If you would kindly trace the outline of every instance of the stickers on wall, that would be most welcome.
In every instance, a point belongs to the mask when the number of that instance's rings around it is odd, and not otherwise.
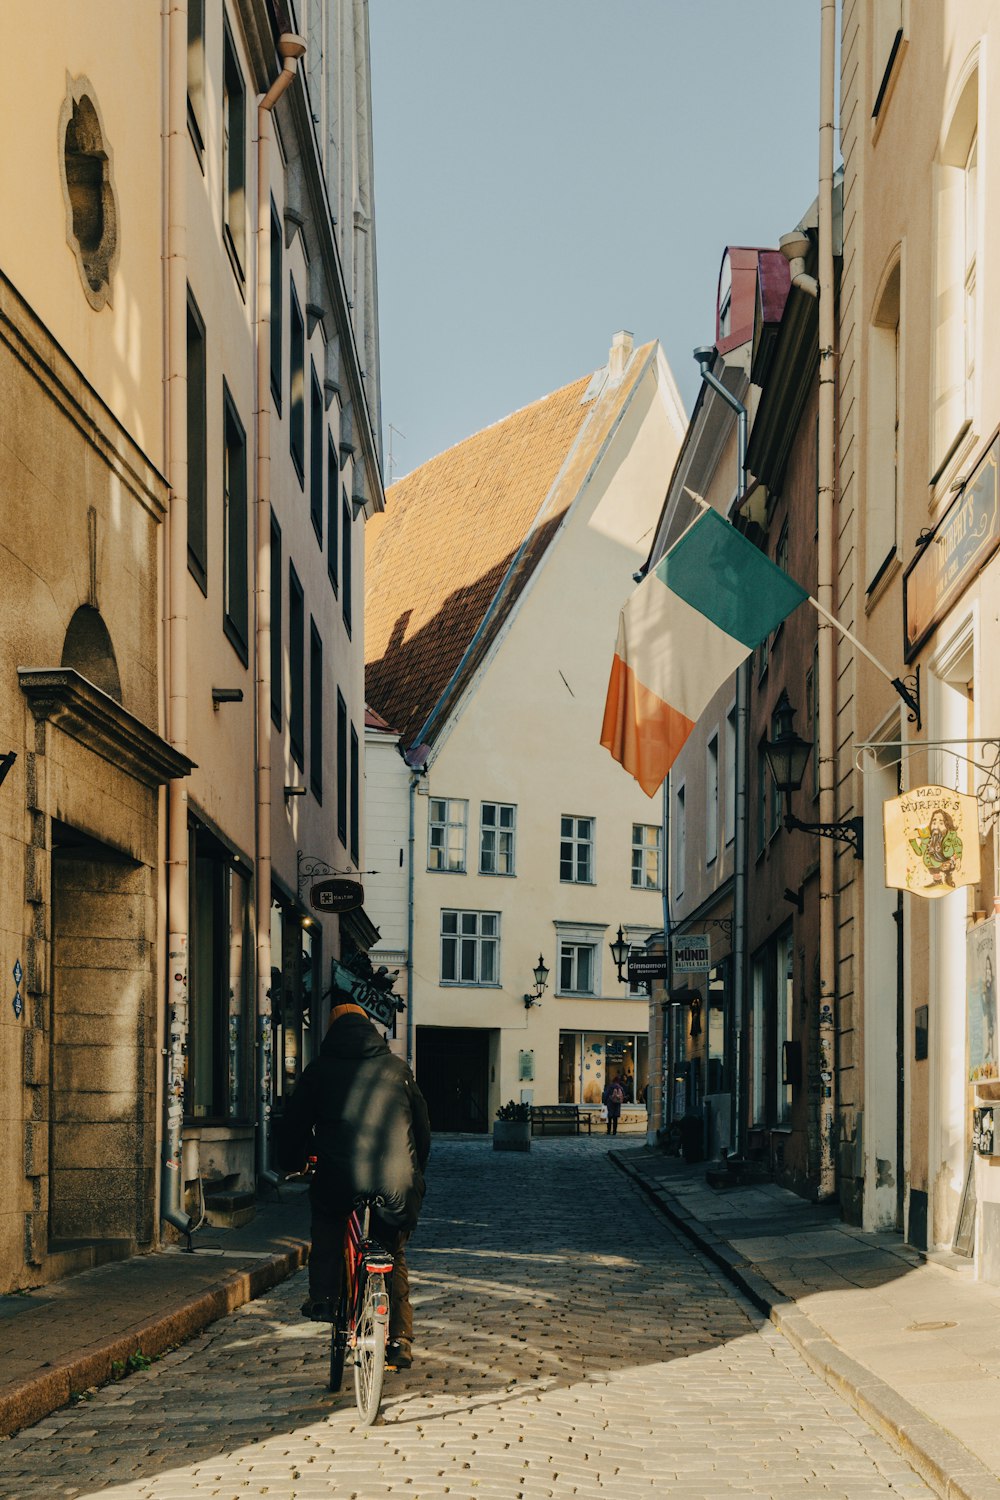
[[[19,958],[16,958],[12,972],[15,984],[15,993],[11,1003],[16,1019],[20,1020],[24,1007],[20,988],[23,971]]]

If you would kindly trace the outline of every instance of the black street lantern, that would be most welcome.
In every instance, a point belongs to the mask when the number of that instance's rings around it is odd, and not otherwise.
[[[535,988],[531,994],[524,994],[523,999],[526,1010],[540,1003],[540,997],[546,988],[549,975],[549,968],[545,965],[543,957],[540,953],[537,964],[533,970],[533,975]]]
[[[623,982],[624,977],[623,972],[628,959],[629,945],[624,937],[621,925],[619,925],[616,939],[609,946],[612,958],[617,968],[617,975],[619,982]]]
[[[765,755],[770,773],[778,792],[786,794],[800,789],[813,746],[794,731],[793,722],[795,711],[790,704],[787,693],[783,691],[776,707],[772,722],[773,739],[764,745]]]

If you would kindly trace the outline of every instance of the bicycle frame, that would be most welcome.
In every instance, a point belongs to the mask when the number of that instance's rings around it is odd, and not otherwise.
[[[340,1307],[332,1330],[330,1387],[339,1391],[347,1349],[353,1353],[356,1400],[363,1424],[370,1425],[376,1418],[380,1407],[389,1329],[389,1290],[395,1257],[370,1236],[372,1201],[363,1201],[349,1216],[345,1230],[343,1283]]]

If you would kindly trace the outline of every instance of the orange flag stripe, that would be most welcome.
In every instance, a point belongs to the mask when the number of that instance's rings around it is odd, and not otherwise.
[[[601,736],[601,743],[651,798],[655,794],[694,727],[694,721],[666,703],[641,683],[626,663],[616,654],[613,661],[607,696]]]

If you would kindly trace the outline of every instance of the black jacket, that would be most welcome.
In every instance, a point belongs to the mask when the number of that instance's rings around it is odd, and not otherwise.
[[[279,1160],[286,1171],[300,1170],[309,1154],[318,1156],[314,1191],[335,1210],[348,1210],[358,1196],[381,1196],[385,1202],[380,1215],[400,1230],[415,1227],[424,1193],[424,1171],[430,1148],[430,1130],[426,1104],[406,1063],[392,1053],[374,1025],[363,1015],[350,1014],[339,1017],[329,1028],[317,1058],[307,1066],[286,1108],[278,1136]]]

